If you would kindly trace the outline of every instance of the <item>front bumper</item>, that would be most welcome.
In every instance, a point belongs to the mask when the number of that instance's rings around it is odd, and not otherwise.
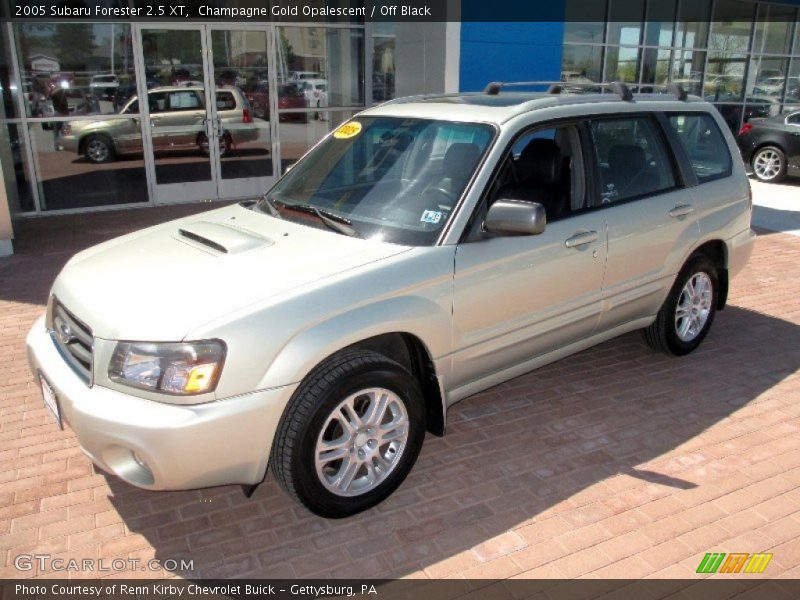
[[[41,318],[35,323],[27,338],[28,361],[34,374],[42,373],[57,395],[63,420],[74,430],[83,451],[101,468],[138,487],[156,490],[190,489],[227,484],[256,484],[264,478],[273,438],[285,406],[297,385],[255,392],[199,405],[175,405],[151,401],[98,386],[88,387],[62,359]]]

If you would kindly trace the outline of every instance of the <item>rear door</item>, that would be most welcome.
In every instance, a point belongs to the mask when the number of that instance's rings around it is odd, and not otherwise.
[[[167,112],[159,125],[165,125],[169,145],[175,148],[198,147],[199,139],[197,132],[207,118],[203,100],[203,90],[189,89],[174,90],[167,92]]]
[[[608,255],[602,295],[603,304],[599,327],[606,331],[627,323],[656,314],[662,303],[684,258],[700,237],[691,194],[679,182],[680,178],[672,152],[659,122],[651,115],[619,115],[594,119],[589,124],[600,194],[594,201],[602,205],[608,227]]]

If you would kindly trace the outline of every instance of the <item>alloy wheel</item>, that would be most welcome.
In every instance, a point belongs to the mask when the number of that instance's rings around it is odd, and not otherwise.
[[[753,164],[753,168],[757,176],[763,180],[771,180],[778,176],[782,168],[782,160],[779,154],[775,151],[771,149],[766,149],[759,152],[756,156]]]
[[[408,442],[409,430],[409,417],[404,403],[396,393],[384,388],[368,388],[352,394],[339,403],[328,417],[318,437],[315,452],[315,465],[317,476],[326,489],[339,496],[350,497],[365,494],[379,486],[392,472],[399,463]]]
[[[707,322],[711,311],[713,296],[713,285],[709,276],[703,272],[699,272],[692,275],[682,289],[675,311],[675,328],[677,336],[684,342],[691,342],[700,334]]]

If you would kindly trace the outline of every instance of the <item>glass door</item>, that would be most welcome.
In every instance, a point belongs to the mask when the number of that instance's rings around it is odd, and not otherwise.
[[[140,96],[146,95],[148,102],[139,104],[145,132],[145,158],[149,162],[152,194],[156,204],[258,196],[271,184],[273,177],[273,115],[269,60],[269,38],[267,28],[245,29],[239,23],[234,27],[172,24],[163,26],[148,25],[139,27],[142,81],[139,86]]]
[[[218,198],[235,198],[260,195],[272,184],[274,171],[273,156],[274,120],[271,116],[276,115],[273,73],[269,67],[270,37],[264,28],[246,28],[240,23],[229,26],[219,25],[208,25],[208,45],[211,51],[211,77],[216,87],[214,110],[215,135],[219,136],[219,160],[217,166]]]
[[[213,90],[207,85],[206,40],[203,26],[180,27],[173,25],[162,27],[149,25],[140,29],[141,58],[143,62],[138,109],[143,118],[145,137],[145,158],[150,162],[153,179],[151,186],[155,203],[160,204],[214,199],[218,198],[214,162],[215,158],[216,136],[212,112]],[[146,103],[140,100],[146,94]]]

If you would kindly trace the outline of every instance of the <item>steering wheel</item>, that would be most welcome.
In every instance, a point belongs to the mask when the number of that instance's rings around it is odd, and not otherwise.
[[[441,186],[431,187],[424,190],[420,196],[422,198],[428,199],[440,206],[444,206],[452,208],[455,199],[452,193],[448,190]]]

